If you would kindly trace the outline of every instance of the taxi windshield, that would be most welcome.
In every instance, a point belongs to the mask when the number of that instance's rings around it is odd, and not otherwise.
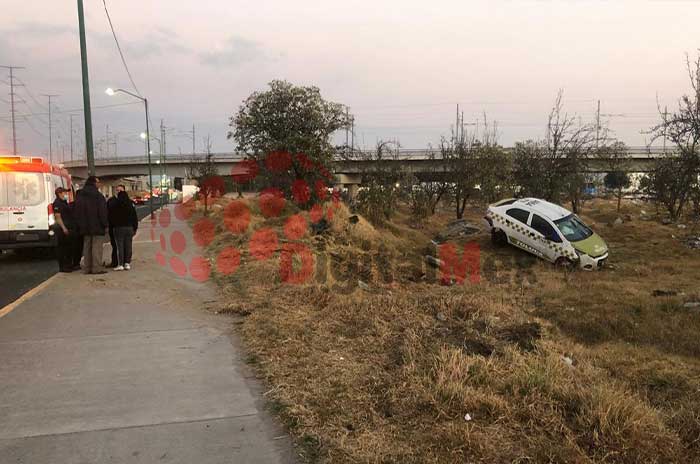
[[[592,230],[587,226],[574,214],[570,214],[569,216],[554,221],[555,224],[567,240],[574,242],[583,240],[589,237],[593,234]]]

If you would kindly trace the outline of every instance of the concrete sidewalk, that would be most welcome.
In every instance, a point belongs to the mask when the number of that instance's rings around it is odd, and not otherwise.
[[[199,463],[294,463],[290,439],[263,413],[259,392],[231,339],[231,320],[203,311],[201,307],[214,304],[217,295],[211,286],[180,278],[157,264],[154,258],[159,243],[150,243],[150,225],[144,224],[136,239],[132,271],[93,276],[76,273],[58,275],[40,292],[0,319],[0,463]]]

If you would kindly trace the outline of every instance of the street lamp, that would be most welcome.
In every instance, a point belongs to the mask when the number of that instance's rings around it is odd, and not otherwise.
[[[165,177],[166,159],[164,153],[164,146],[163,141],[159,138],[155,136],[150,137],[155,140],[159,143],[159,152],[160,154],[159,158],[156,162],[156,164],[160,165],[160,175],[159,186],[161,193],[161,205],[162,203],[163,197],[162,193],[163,189],[163,178]]]
[[[148,166],[149,186],[150,191],[149,200],[149,209],[151,217],[154,217],[152,194],[153,188],[153,184],[151,164],[150,136],[149,117],[148,102],[146,98],[123,89],[117,89],[107,88],[105,92],[108,96],[114,96],[116,93],[121,92],[140,100],[144,103],[146,124],[146,132],[141,134],[141,138],[146,140],[146,149]]]

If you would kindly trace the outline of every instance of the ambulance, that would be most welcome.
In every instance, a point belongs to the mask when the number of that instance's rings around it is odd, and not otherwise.
[[[492,240],[497,244],[511,244],[550,262],[566,267],[577,266],[585,270],[601,269],[608,258],[608,248],[605,242],[576,215],[561,206],[537,198],[523,198],[503,200],[489,206],[484,218],[491,232]]]
[[[16,156],[0,156],[0,250],[24,248],[46,248],[55,246],[55,236],[53,228],[55,221],[52,203],[55,198],[55,189],[61,187],[69,191],[69,202],[73,197],[71,178],[67,171],[60,166],[49,164],[41,158]]]

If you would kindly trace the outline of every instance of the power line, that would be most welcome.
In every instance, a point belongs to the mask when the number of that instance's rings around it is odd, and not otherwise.
[[[462,101],[416,103],[389,105],[352,105],[353,109],[368,109],[399,108],[425,107],[438,106],[451,106],[458,102],[461,105],[525,105],[530,104],[533,102],[523,101],[488,101],[466,100],[460,100]],[[579,103],[590,102],[596,101],[593,99],[588,99],[580,98],[578,99],[565,99],[565,102],[575,102]]]
[[[34,102],[41,108],[45,110],[47,109],[46,106],[39,102],[38,100],[31,91],[28,86],[28,85],[18,78],[16,80],[23,86],[27,93]]]
[[[25,117],[21,118],[25,121],[30,129],[38,135],[42,137],[42,138],[46,138],[47,136],[35,128],[31,123],[28,118]]]
[[[132,105],[141,104],[141,102],[126,102],[128,103],[123,103],[107,105],[97,106],[93,106],[92,109],[105,109]],[[58,111],[52,111],[52,114],[59,114],[79,112],[83,112],[83,108],[77,108],[75,109],[64,110]],[[47,116],[48,112],[43,113],[35,113],[28,115],[22,114],[17,116],[30,116],[34,117],[43,116]],[[0,118],[1,120],[9,121],[9,118]]]
[[[132,86],[138,95],[141,96],[141,94],[136,85],[133,79],[123,54],[114,28],[112,22],[109,12],[107,7],[106,0],[103,0],[103,3],[105,11],[111,30],[113,36],[119,53],[123,64],[128,76]]]
[[[39,120],[43,125],[47,126],[49,124],[37,114],[32,107],[26,100],[22,99],[21,103],[25,105],[26,109],[27,109],[28,115],[24,114],[22,115],[23,119],[27,120],[26,119],[26,117],[30,116],[35,118]],[[26,84],[22,84],[25,88],[26,88]]]

